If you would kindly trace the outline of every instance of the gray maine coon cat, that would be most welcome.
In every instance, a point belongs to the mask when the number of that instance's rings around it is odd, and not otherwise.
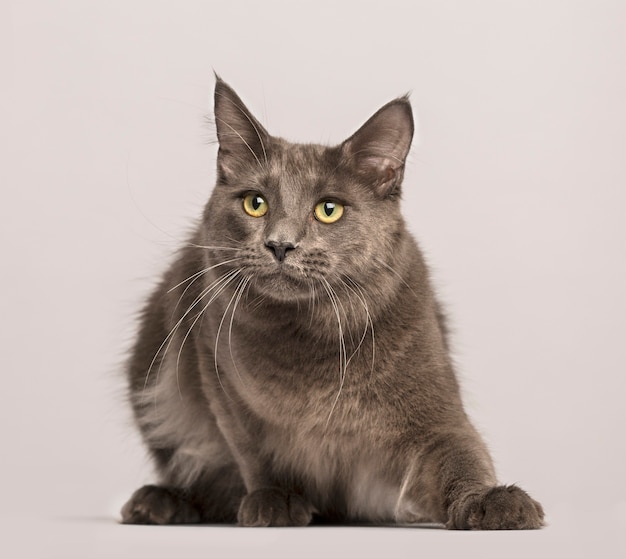
[[[405,163],[413,135],[413,118],[408,98],[399,98],[382,107],[357,132],[339,146],[296,144],[269,135],[230,87],[218,78],[215,91],[215,119],[219,143],[217,183],[197,228],[148,301],[127,373],[135,418],[159,472],[159,484],[140,487],[122,509],[123,523],[206,523],[237,522],[245,526],[302,526],[313,521],[395,523],[434,521],[456,529],[538,529],[543,523],[542,507],[517,486],[498,486],[488,451],[464,411],[447,346],[445,325],[421,254],[400,213],[400,195]]]

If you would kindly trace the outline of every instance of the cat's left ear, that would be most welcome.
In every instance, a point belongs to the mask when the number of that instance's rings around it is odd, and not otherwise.
[[[242,166],[261,165],[267,162],[267,148],[270,136],[266,130],[253,115],[233,89],[216,75],[216,83],[214,97],[214,113],[219,145],[218,158],[218,171],[223,179],[237,176],[237,169]]]
[[[381,108],[354,134],[341,145],[342,154],[347,163],[373,187],[379,196],[384,197],[396,193],[402,181],[405,163],[410,147],[414,131],[414,124],[411,106],[406,96],[392,101]]]

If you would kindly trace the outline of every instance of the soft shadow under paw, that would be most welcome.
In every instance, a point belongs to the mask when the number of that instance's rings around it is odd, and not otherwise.
[[[248,494],[242,501],[238,515],[239,525],[252,527],[267,526],[306,526],[312,521],[312,506],[298,495],[287,493],[277,489],[261,489]]]

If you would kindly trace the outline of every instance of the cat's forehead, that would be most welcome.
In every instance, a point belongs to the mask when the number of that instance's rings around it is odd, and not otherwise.
[[[330,183],[335,182],[333,178],[338,167],[338,160],[335,148],[317,144],[309,144],[293,143],[280,139],[271,148],[271,152],[268,156],[268,175],[266,180],[286,204],[290,199],[295,203],[302,199],[322,196]]]
[[[269,162],[270,177],[282,182],[282,179],[288,178],[296,182],[304,182],[309,183],[318,179],[322,175],[327,173],[332,164],[330,149],[325,146],[314,144],[291,143],[284,140],[280,140],[274,144]]]

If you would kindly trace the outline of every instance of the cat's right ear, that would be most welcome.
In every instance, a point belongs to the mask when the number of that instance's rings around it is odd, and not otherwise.
[[[216,83],[214,97],[214,112],[219,146],[217,162],[220,178],[226,182],[232,177],[241,166],[258,165],[262,167],[267,163],[267,154],[266,150],[269,142],[269,134],[247,108],[233,89],[216,75]]]
[[[346,161],[374,190],[380,197],[387,197],[398,193],[402,181],[406,160],[410,147],[414,131],[414,124],[411,107],[407,96],[392,101],[384,106],[378,111],[355,133],[341,145],[341,150]]]

